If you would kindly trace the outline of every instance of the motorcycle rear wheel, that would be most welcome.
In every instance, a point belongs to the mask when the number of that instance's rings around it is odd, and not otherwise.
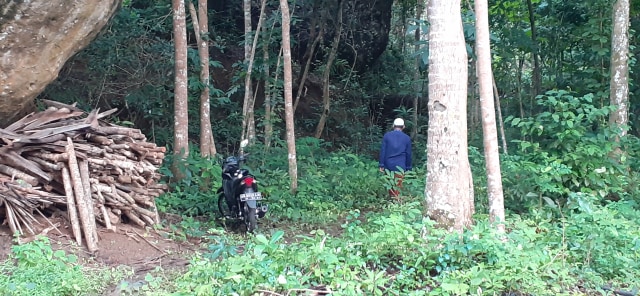
[[[221,215],[223,217],[229,218],[232,217],[232,214],[230,209],[226,201],[226,199],[224,193],[220,193],[218,197],[218,208]]]
[[[253,209],[247,206],[245,206],[245,223],[247,228],[247,232],[252,233],[257,229],[257,224],[256,209]]]

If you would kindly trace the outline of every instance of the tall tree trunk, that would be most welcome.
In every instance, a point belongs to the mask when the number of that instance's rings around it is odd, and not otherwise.
[[[629,117],[628,111],[629,99],[629,70],[628,65],[629,43],[629,16],[630,4],[629,0],[616,0],[613,7],[613,27],[612,32],[611,55],[610,100],[610,104],[616,108],[615,110],[610,113],[609,122],[610,126],[621,128],[619,135],[621,137],[626,136]]]
[[[264,144],[267,150],[271,144],[271,139],[273,132],[272,116],[271,95],[270,71],[269,60],[269,43],[265,37],[265,42],[263,42],[263,53],[264,89],[264,105],[265,109],[264,128]],[[266,36],[268,32],[266,26],[263,29],[263,34]]]
[[[420,0],[416,8],[416,14],[417,26],[414,37],[414,53],[416,53],[415,65],[413,81],[414,87],[413,110],[412,114],[413,120],[413,127],[411,131],[411,138],[415,139],[419,131],[418,130],[419,125],[418,120],[418,115],[419,101],[422,96],[422,82],[420,70],[421,60],[422,59],[421,55],[416,55],[420,50],[421,33],[420,26],[422,21],[421,19],[423,10],[426,10],[422,1]]]
[[[246,78],[249,84],[251,83],[250,78],[251,79],[252,70],[255,57],[255,53],[257,46],[262,24],[264,20],[265,16],[266,0],[262,0],[261,4],[261,8],[259,18],[251,48],[249,64],[248,70]],[[257,90],[256,90],[250,100],[248,107],[248,116],[247,137],[252,144],[255,140],[256,135],[255,124],[255,102],[257,94]]]
[[[212,132],[210,112],[210,97],[209,60],[209,53],[208,42],[209,38],[208,25],[207,4],[207,0],[198,0],[198,7],[197,14],[193,2],[189,2],[189,8],[192,20],[195,35],[198,45],[198,50],[200,61],[201,71],[200,76],[200,80],[203,86],[200,96],[200,152],[203,157],[213,156],[217,153]]]
[[[461,20],[460,0],[430,0],[428,18],[431,25],[429,33],[429,101],[428,105],[429,115],[427,153],[427,171],[425,197],[428,217],[436,221],[439,226],[447,229],[460,231],[472,223],[473,205],[473,194],[472,179],[468,155],[466,112],[467,100],[467,56]]]
[[[534,49],[532,53],[534,65],[533,71],[532,84],[532,98],[535,98],[541,91],[541,84],[542,76],[541,78],[540,59],[540,54],[539,56],[540,49],[537,40],[537,31],[535,23],[535,15],[532,2],[531,0],[527,0],[531,33],[531,37]]]
[[[326,67],[323,74],[323,110],[318,124],[316,129],[315,136],[316,138],[320,138],[326,124],[326,121],[330,111],[331,96],[330,95],[330,74],[331,68],[336,57],[338,48],[340,42],[342,31],[342,6],[345,1],[339,1],[338,16],[337,18],[338,20],[337,28],[330,53],[327,60]]]
[[[251,50],[252,46],[251,39],[252,24],[251,19],[251,0],[243,0],[244,26],[244,62],[247,66],[247,72],[245,78],[245,86],[244,93],[243,110],[242,133],[241,138],[251,140],[248,142],[253,143],[253,139],[249,139],[249,132],[251,123],[250,120],[251,116],[250,105],[252,99],[253,91],[251,78],[252,64],[253,60],[251,56]]]
[[[296,148],[292,98],[292,64],[290,38],[290,17],[288,4],[287,0],[280,0],[280,4],[282,17],[282,44],[284,64],[284,82],[285,104],[286,137],[287,139],[290,182],[290,189],[292,194],[296,194],[298,185]]]
[[[175,79],[174,102],[174,153],[179,155],[182,158],[187,157],[189,152],[188,139],[188,90],[187,85],[188,81],[187,64],[187,47],[186,24],[186,14],[184,0],[172,0],[173,18],[173,28],[175,52]]]
[[[495,108],[493,94],[493,80],[489,33],[488,10],[488,5],[487,0],[475,0],[476,32],[477,67],[481,108],[483,133],[483,141],[486,169],[488,185],[487,186],[489,205],[489,212],[491,222],[495,223],[499,232],[504,232],[504,226],[505,216],[503,190],[501,176]]]

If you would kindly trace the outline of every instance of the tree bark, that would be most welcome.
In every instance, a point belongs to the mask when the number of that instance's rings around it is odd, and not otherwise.
[[[259,18],[251,48],[249,68],[247,74],[247,80],[251,77],[253,65],[255,57],[255,53],[257,46],[258,42],[258,38],[260,35],[261,27],[265,18],[266,0],[262,0],[261,4],[261,8]],[[250,143],[254,143],[256,135],[255,124],[255,104],[257,93],[257,89],[256,89],[248,105],[248,126],[247,130],[248,138]]]
[[[609,125],[615,128],[620,128],[616,141],[619,141],[619,137],[626,136],[629,117],[628,111],[629,99],[629,70],[628,66],[629,44],[629,16],[630,4],[629,0],[616,0],[613,6],[613,21],[611,49],[611,64],[610,87],[610,105],[617,108],[609,114]]]
[[[210,71],[209,66],[209,53],[208,42],[209,38],[208,25],[207,4],[207,0],[198,0],[198,8],[197,13],[193,2],[189,2],[189,8],[192,18],[192,22],[197,43],[201,69],[200,78],[203,88],[200,94],[200,152],[203,157],[208,157],[213,156],[217,153],[213,136],[212,131],[210,111],[210,82],[209,75]]]
[[[251,55],[251,47],[252,49],[251,38],[252,25],[251,18],[251,0],[243,0],[244,26],[244,61],[247,66],[247,70],[245,78],[245,84],[243,110],[243,122],[241,139],[249,139],[249,143],[253,143],[253,139],[250,139],[250,125],[252,124],[250,121],[251,114],[250,110],[250,102],[252,98],[253,91],[251,77],[253,59]]]
[[[468,155],[466,112],[467,100],[467,56],[462,27],[460,0],[430,0],[428,18],[431,25],[429,35],[429,122],[427,150],[427,172],[425,194],[427,215],[440,226],[451,231],[461,231],[472,224],[473,204],[473,194],[472,179]]]
[[[272,132],[273,134],[271,99],[271,89],[270,76],[269,53],[269,42],[263,42],[263,60],[264,82],[264,105],[265,109],[264,128],[264,144],[267,150],[270,148],[271,142]],[[266,25],[263,29],[263,34],[267,34]]]
[[[540,65],[540,56],[539,52],[540,52],[539,46],[537,40],[537,31],[535,23],[535,15],[532,2],[531,0],[527,0],[531,33],[531,37],[534,49],[532,53],[534,65],[533,69],[532,86],[532,90],[531,94],[533,100],[541,91],[541,83],[542,81]]]
[[[498,116],[498,121],[500,132],[503,148],[503,153],[508,156],[508,148],[505,134],[503,116],[502,117],[500,98],[498,90],[493,73],[492,71],[492,83],[495,100],[495,103]]]
[[[175,79],[174,102],[174,153],[181,158],[185,158],[189,155],[188,132],[188,90],[187,85],[188,81],[187,62],[187,47],[186,24],[186,14],[184,0],[172,0],[173,18],[173,27],[175,54]],[[174,166],[174,173],[179,179],[181,175]]]
[[[308,53],[305,65],[300,82],[298,85],[298,88],[293,107],[294,115],[303,92],[305,89],[305,84],[311,64],[311,63],[314,58],[315,49],[323,38],[324,28],[325,27],[321,27],[308,51]],[[322,21],[322,26],[327,22]]]
[[[296,194],[298,185],[296,148],[292,98],[292,64],[290,40],[290,14],[287,0],[280,0],[280,4],[282,17],[282,43],[284,66],[284,82],[285,104],[286,136],[287,140],[289,165],[290,185],[291,194]]]
[[[503,191],[500,166],[496,120],[493,92],[493,80],[489,33],[488,8],[487,0],[475,0],[476,32],[476,42],[477,64],[478,77],[482,119],[483,141],[487,179],[487,186],[489,205],[490,222],[495,223],[499,233],[503,233],[505,229],[504,227],[505,215]]]
[[[416,8],[416,14],[417,26],[414,37],[414,53],[416,53],[414,75],[413,83],[414,85],[413,112],[413,127],[411,131],[411,138],[415,139],[419,131],[418,128],[419,128],[418,117],[419,113],[418,111],[420,98],[422,97],[422,82],[420,70],[421,60],[422,59],[421,55],[416,55],[420,51],[421,31],[420,27],[422,20],[421,20],[423,9],[426,13],[426,5],[420,0]]]
[[[326,66],[323,73],[323,110],[318,124],[316,130],[315,135],[316,139],[321,137],[325,127],[327,118],[329,114],[330,110],[331,97],[330,94],[330,76],[331,68],[336,57],[338,48],[340,42],[342,31],[342,4],[345,1],[340,1],[338,11],[338,17],[337,15],[338,22],[337,29],[332,43],[332,47],[327,60]]]

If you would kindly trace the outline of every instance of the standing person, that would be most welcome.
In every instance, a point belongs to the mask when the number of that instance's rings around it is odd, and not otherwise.
[[[381,147],[379,163],[379,168],[381,172],[388,170],[394,173],[394,178],[397,180],[396,187],[389,190],[390,197],[398,197],[399,193],[398,189],[401,188],[403,179],[403,172],[408,171],[412,169],[412,158],[411,141],[410,137],[403,132],[405,126],[403,118],[396,118],[393,123],[393,130],[386,133],[383,138]]]

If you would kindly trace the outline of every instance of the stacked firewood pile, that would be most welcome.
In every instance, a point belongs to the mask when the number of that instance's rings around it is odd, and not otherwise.
[[[115,226],[125,219],[142,227],[159,223],[154,199],[166,190],[165,185],[158,183],[161,176],[157,171],[164,158],[166,149],[148,141],[139,130],[107,123],[102,120],[116,111],[115,109],[99,113],[98,109],[87,113],[73,106],[45,100],[48,107],[45,111],[30,114],[0,131],[0,220],[4,220],[14,234],[25,234],[25,230],[35,235],[34,224],[39,223],[35,216],[39,214],[51,225],[44,212],[65,211],[76,240],[81,246],[83,236],[90,251],[96,251],[98,239],[96,221],[108,229],[115,230]]]

